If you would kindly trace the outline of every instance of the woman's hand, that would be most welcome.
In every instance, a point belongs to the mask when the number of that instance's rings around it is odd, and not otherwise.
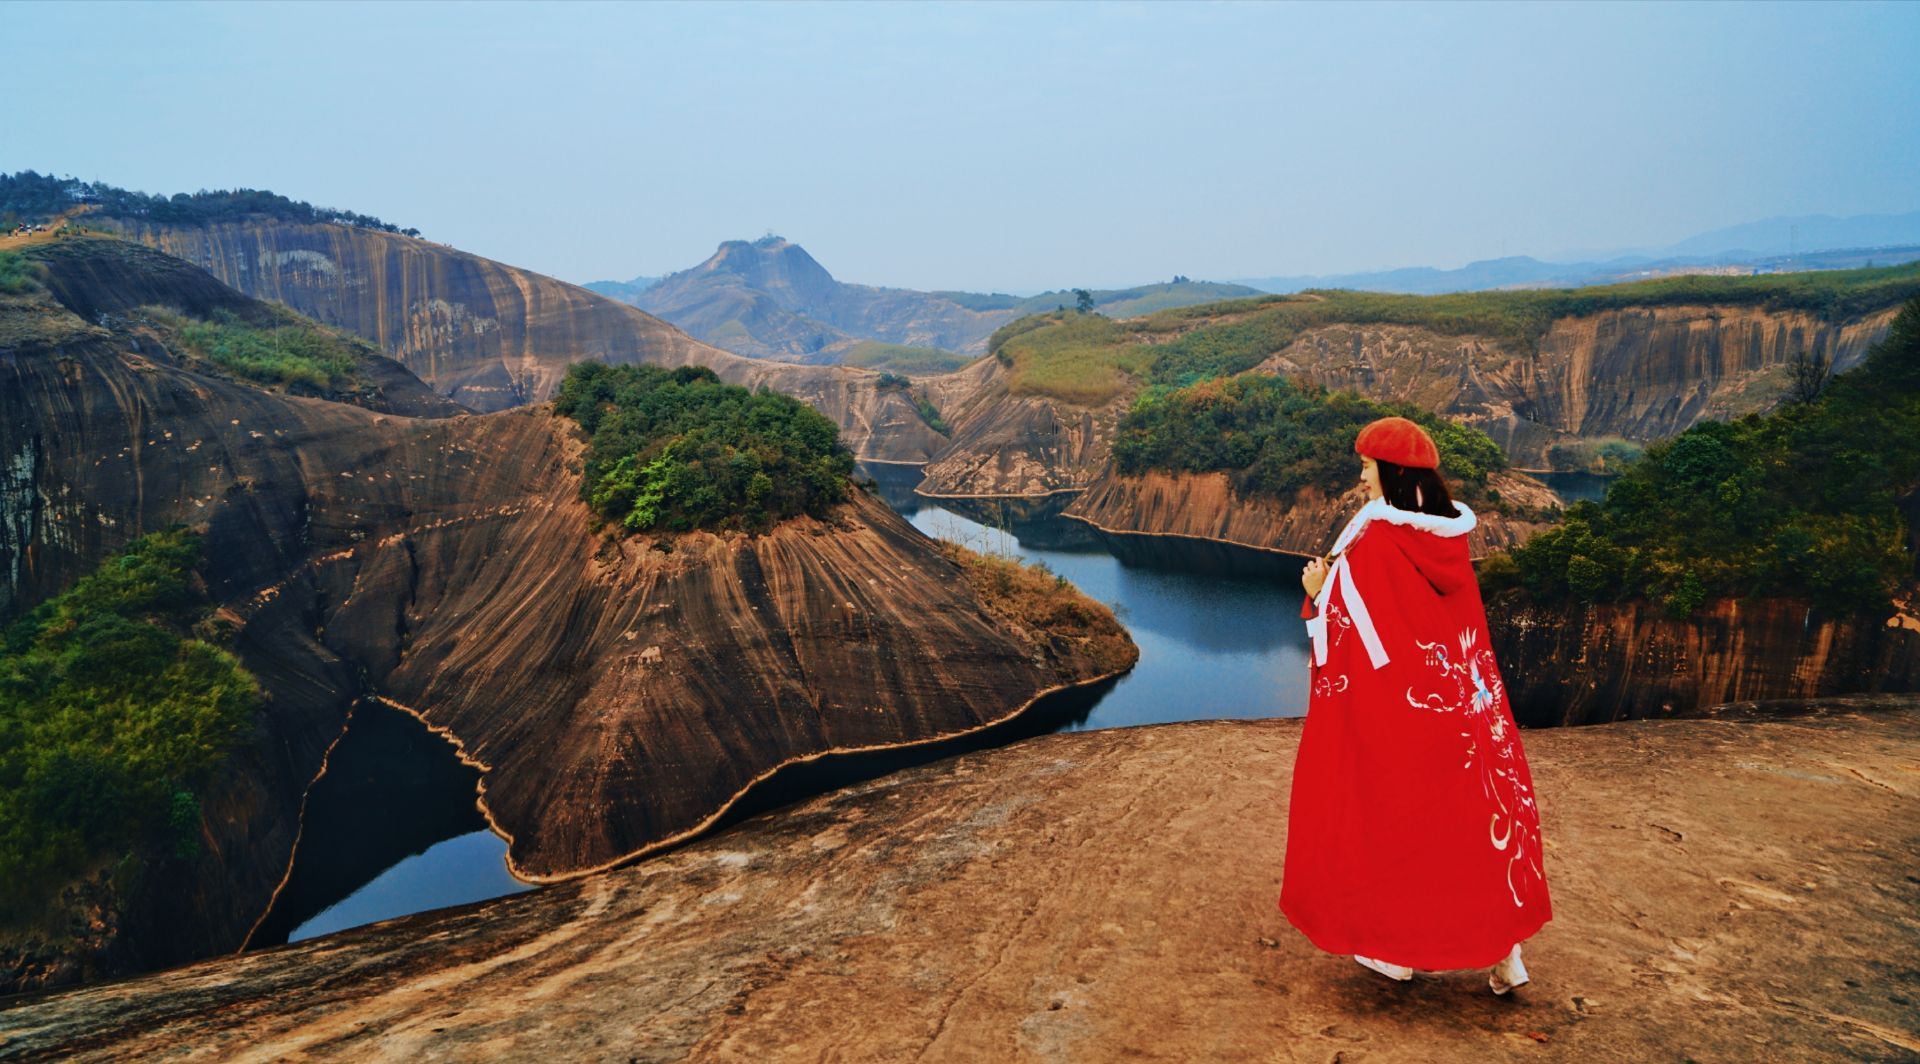
[[[1316,557],[1309,562],[1302,573],[1302,584],[1308,596],[1317,596],[1325,582],[1329,571],[1328,565],[1324,559]]]

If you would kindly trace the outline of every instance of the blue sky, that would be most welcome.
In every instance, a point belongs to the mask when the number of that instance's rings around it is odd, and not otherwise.
[[[1703,230],[1783,214],[1855,214],[1920,210],[1920,4],[1500,5],[1016,4],[701,5],[319,4],[115,5],[3,3],[0,16],[13,103],[0,123],[0,170],[37,169],[160,193],[245,185],[377,215],[468,250],[575,281],[672,271],[701,261],[719,241],[776,232],[802,243],[842,280],[913,287],[1013,290],[1336,271],[1666,244]]]

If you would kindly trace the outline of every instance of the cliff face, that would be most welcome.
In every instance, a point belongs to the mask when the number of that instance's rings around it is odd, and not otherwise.
[[[1757,307],[1643,307],[1555,321],[1535,354],[1517,354],[1509,346],[1484,337],[1443,335],[1421,328],[1391,325],[1332,325],[1308,331],[1249,372],[1279,374],[1390,401],[1406,401],[1488,432],[1519,469],[1546,469],[1553,445],[1615,435],[1648,442],[1680,433],[1696,422],[1770,409],[1787,388],[1789,362],[1797,351],[1817,352],[1844,373],[1885,333],[1897,307],[1834,326],[1804,312],[1772,312]],[[1114,429],[1132,401],[1131,393],[1099,409],[1085,409],[1049,397],[1013,395],[1007,387],[1005,370],[987,360],[926,384],[933,393],[952,393],[941,404],[955,430],[950,443],[927,464],[924,490],[931,494],[1018,495],[1090,486],[1102,475]]]
[[[450,739],[482,773],[482,808],[527,878],[564,877],[657,847],[702,826],[753,780],[784,763],[838,750],[919,742],[975,729],[1015,713],[1044,691],[1125,669],[1132,661],[1081,639],[1026,631],[975,595],[960,569],[878,501],[861,493],[831,523],[791,520],[764,537],[689,534],[661,542],[605,536],[579,496],[580,445],[570,425],[540,408],[433,420],[284,395],[191,371],[133,332],[90,326],[39,296],[33,328],[13,303],[0,320],[0,453],[10,455],[0,525],[9,531],[9,590],[29,603],[53,592],[136,535],[180,522],[204,533],[208,584],[242,658],[270,693],[255,741],[205,808],[209,854],[156,888],[165,903],[128,902],[116,944],[98,948],[93,975],[169,963],[238,945],[272,897],[298,838],[300,800],[357,699],[377,699],[410,712]],[[25,982],[74,978],[79,966],[34,963],[15,974]],[[1089,602],[1095,629],[1119,632],[1109,612]]]
[[[1534,983],[1497,999],[1480,972],[1422,973],[1403,985],[1316,950],[1276,910],[1288,826],[1282,809],[1301,732],[1298,721],[1210,722],[1061,734],[905,771],[759,818],[659,860],[520,896],[349,931],[269,952],[26,1001],[0,1014],[5,1051],[86,1060],[276,1058],[520,1059],[1177,1060],[1666,1060],[1680,1047],[1698,1060],[1911,1060],[1920,1039],[1902,980],[1920,946],[1912,821],[1920,711],[1914,699],[1772,707],[1796,716],[1632,723],[1524,735],[1542,812],[1555,919],[1524,947]]]
[[[1111,536],[1160,536],[1209,540],[1258,549],[1308,556],[1325,551],[1351,516],[1365,501],[1364,488],[1357,487],[1332,498],[1310,489],[1284,505],[1274,499],[1236,493],[1227,474],[1173,474],[1154,471],[1138,476],[1104,475],[1065,509],[1064,516],[1086,522]],[[1469,549],[1474,557],[1516,545],[1547,525],[1519,521],[1491,511],[1477,514],[1478,523],[1469,536]],[[1533,506],[1554,506],[1555,495],[1543,485],[1523,475],[1500,473],[1489,479],[1503,498]]]
[[[477,411],[495,411],[550,398],[571,362],[586,360],[671,366],[706,365],[730,383],[779,390],[806,401],[841,425],[848,444],[862,457],[901,461],[921,461],[947,442],[921,421],[908,398],[876,386],[878,374],[860,370],[789,365],[743,358],[710,346],[633,307],[568,284],[423,240],[386,232],[331,224],[307,225],[267,222],[178,228],[133,222],[115,223],[131,237],[198,266],[248,296],[279,301],[315,319],[370,339],[441,393]]]
[[[1735,701],[1804,698],[1842,693],[1920,691],[1920,631],[1867,614],[1827,616],[1805,602],[1782,598],[1712,601],[1687,620],[1672,620],[1658,607],[1642,603],[1569,605],[1558,607],[1523,605],[1510,594],[1488,602],[1491,633],[1516,719],[1528,727],[1693,714],[1702,707]]]
[[[1724,420],[1771,408],[1787,389],[1789,361],[1800,351],[1817,353],[1841,372],[1854,366],[1886,331],[1898,307],[1834,325],[1805,312],[1734,306],[1674,306],[1625,309],[1554,321],[1533,355],[1483,337],[1443,335],[1419,328],[1389,325],[1337,325],[1308,331],[1255,370],[1299,376],[1330,387],[1351,388],[1377,398],[1407,401],[1477,426],[1499,441],[1517,467],[1546,469],[1553,444],[1614,435],[1647,442],[1674,435],[1701,420]]]

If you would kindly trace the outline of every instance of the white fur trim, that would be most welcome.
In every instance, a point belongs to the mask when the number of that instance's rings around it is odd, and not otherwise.
[[[1335,585],[1341,583],[1348,612],[1375,669],[1390,660],[1349,571],[1346,549],[1370,521],[1376,519],[1417,528],[1447,538],[1465,535],[1475,527],[1478,519],[1469,508],[1455,501],[1459,514],[1452,518],[1395,508],[1381,498],[1368,501],[1349,521],[1335,542],[1333,553],[1338,555],[1315,601],[1317,616],[1307,619],[1307,628],[1312,640],[1316,665],[1324,665],[1327,657],[1327,635],[1326,606]]]

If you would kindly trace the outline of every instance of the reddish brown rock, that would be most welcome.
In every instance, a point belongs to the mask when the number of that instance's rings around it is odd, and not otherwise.
[[[1288,503],[1236,492],[1227,474],[1176,474],[1152,471],[1136,476],[1104,475],[1064,510],[1064,516],[1087,523],[1109,536],[1201,540],[1306,557],[1325,552],[1348,520],[1366,500],[1361,486],[1330,498],[1313,489],[1304,490]],[[1549,524],[1518,520],[1493,510],[1477,514],[1477,526],[1469,535],[1469,550],[1475,557],[1516,545]],[[1534,479],[1520,474],[1494,473],[1488,483],[1510,502],[1543,509],[1558,505],[1554,493]]]
[[[1487,602],[1491,633],[1516,719],[1528,727],[1692,715],[1706,707],[1737,701],[1809,698],[1859,692],[1920,691],[1920,624],[1904,624],[1872,611],[1835,613],[1818,609],[1802,598],[1711,599],[1687,619],[1670,618],[1658,604],[1645,602],[1530,605],[1521,594],[1507,593]]]
[[[977,1060],[1910,1060],[1920,1047],[1913,1006],[1920,841],[1912,814],[1920,779],[1920,702],[1911,699],[1802,704],[1801,716],[1641,722],[1527,735],[1541,805],[1556,918],[1525,947],[1533,982],[1500,999],[1480,973],[1421,974],[1402,985],[1314,949],[1276,911],[1297,721],[1215,722],[1056,735],[914,769],[776,813],[655,860],[527,894],[100,987],[15,1003],[0,1013],[0,1054],[103,1060],[159,1056],[204,1059]]]

